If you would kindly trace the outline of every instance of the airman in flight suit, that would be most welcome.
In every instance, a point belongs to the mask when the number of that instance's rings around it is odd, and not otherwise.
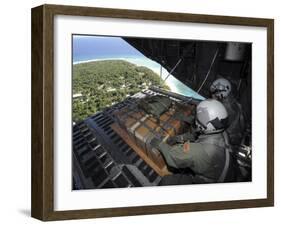
[[[228,80],[223,78],[219,78],[214,81],[210,87],[210,91],[212,95],[212,97],[220,101],[225,107],[228,113],[229,121],[229,122],[228,126],[226,130],[228,134],[230,139],[230,143],[233,145],[240,145],[242,139],[245,126],[244,118],[242,108],[241,106],[231,93],[232,88],[231,84]]]
[[[195,122],[199,135],[197,139],[193,141],[183,139],[181,143],[171,145],[156,138],[152,139],[151,143],[152,147],[157,148],[162,154],[168,166],[172,168],[180,170],[183,169],[189,169],[192,173],[188,175],[183,173],[171,175],[163,178],[161,185],[176,184],[203,183],[224,182],[232,179],[227,179],[232,177],[232,163],[230,153],[230,147],[228,144],[228,137],[224,130],[227,124],[228,116],[227,112],[223,104],[216,100],[212,99],[208,99],[199,103],[196,109],[196,117]]]

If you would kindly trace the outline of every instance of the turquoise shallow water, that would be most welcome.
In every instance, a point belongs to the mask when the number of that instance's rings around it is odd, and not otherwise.
[[[200,95],[195,92],[195,91],[188,87],[183,83],[170,74],[166,81],[166,84],[170,87],[171,91],[182,95],[189,96],[200,99],[205,99]],[[149,68],[159,75],[160,77],[160,71],[161,65],[156,62],[146,58],[144,59],[140,58],[134,59],[127,58],[129,59],[124,59],[126,60],[137,65],[141,66],[145,66]],[[165,68],[162,67],[162,76],[161,76],[164,80],[167,77],[169,73],[168,72]]]

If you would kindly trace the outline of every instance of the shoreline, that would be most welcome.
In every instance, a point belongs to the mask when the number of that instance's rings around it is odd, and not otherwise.
[[[86,63],[96,62],[100,61],[115,60],[123,60],[133,64],[137,66],[144,66],[148,68],[154,72],[159,76],[160,76],[160,69],[161,65],[160,64],[156,62],[146,58],[130,57],[120,57],[116,58],[112,57],[114,58],[103,58],[86,60],[73,62],[73,65],[81,64]],[[168,73],[164,67],[162,77],[167,75]]]
[[[129,60],[131,59],[132,60],[143,60],[140,58],[135,58],[131,57],[133,58],[127,57],[129,58],[124,57],[120,57],[118,58],[107,58],[91,59],[87,60],[75,61],[74,60],[73,65],[87,63],[99,61],[114,60],[124,60],[130,62]]]
[[[133,64],[137,66],[144,66],[148,68],[154,72],[160,77],[160,69],[161,65],[156,62],[151,60],[147,61],[148,60],[144,58],[130,57],[120,57],[118,58],[103,58],[80,61],[73,62],[73,66],[74,65],[93,62],[111,60],[123,60]],[[182,86],[186,86],[172,75],[171,74],[165,83],[169,86],[171,91],[178,93],[182,95],[196,97],[194,98],[205,99],[201,95],[197,93],[189,87],[184,87]],[[162,72],[162,78],[164,78],[168,75],[168,71],[163,67]]]

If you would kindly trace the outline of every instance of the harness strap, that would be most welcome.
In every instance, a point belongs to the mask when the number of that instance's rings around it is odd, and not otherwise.
[[[230,162],[230,156],[231,148],[230,148],[228,136],[226,132],[223,132],[223,136],[225,140],[226,145],[225,146],[225,164],[222,172],[218,180],[218,182],[223,182],[225,179],[229,168]]]

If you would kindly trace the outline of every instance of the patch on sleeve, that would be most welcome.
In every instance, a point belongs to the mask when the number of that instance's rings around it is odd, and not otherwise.
[[[190,149],[190,145],[189,142],[185,142],[183,145],[183,151],[184,153],[188,153],[189,149]]]

